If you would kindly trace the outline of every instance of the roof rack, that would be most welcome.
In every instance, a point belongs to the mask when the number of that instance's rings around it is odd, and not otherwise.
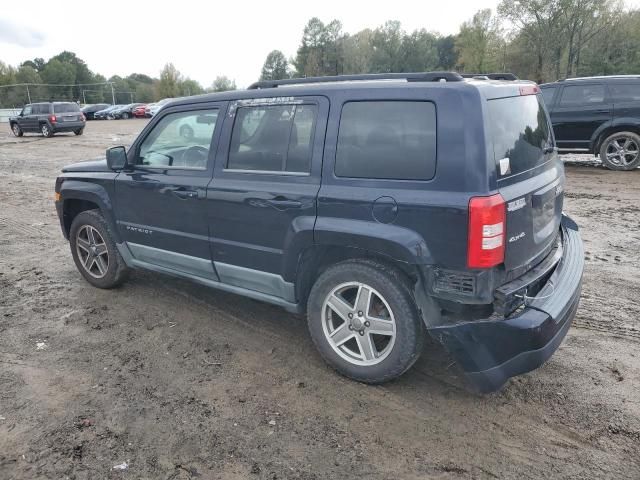
[[[465,78],[485,79],[494,80],[503,80],[514,81],[520,79],[513,73],[502,72],[500,73],[464,73],[460,75]]]
[[[294,78],[290,79],[261,81],[251,84],[247,89],[256,89],[275,88],[280,86],[306,84],[357,81],[386,80],[405,80],[408,82],[436,82],[440,81],[451,82],[463,81],[463,77],[459,74],[455,72],[437,71],[435,72],[409,73],[388,73],[368,74],[346,75],[315,77]]]
[[[595,76],[575,77],[559,79],[558,78],[557,82],[573,81],[586,80],[603,79],[607,79],[612,78],[610,79],[640,78],[640,74],[629,74],[627,75],[601,75]]]

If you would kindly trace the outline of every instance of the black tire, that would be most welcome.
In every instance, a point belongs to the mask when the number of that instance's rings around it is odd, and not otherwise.
[[[179,130],[180,136],[188,140],[193,139],[194,136],[194,132],[192,128],[188,125],[182,125]]]
[[[88,210],[80,213],[75,217],[70,228],[69,241],[72,255],[77,268],[86,280],[95,287],[106,289],[117,287],[125,281],[129,273],[129,269],[126,265],[118,250],[111,230],[108,224],[101,214],[99,210]],[[85,227],[91,227],[97,231],[102,238],[104,244],[108,255],[108,263],[104,275],[98,278],[90,273],[84,265],[80,255],[78,245],[79,240],[78,233]]]
[[[43,136],[48,138],[52,137],[54,133],[51,127],[48,123],[43,123],[40,125],[40,129]]]
[[[17,137],[22,137],[24,133],[20,127],[17,123],[13,123],[11,126],[12,133]]]
[[[122,119],[129,119],[129,114],[127,112],[123,112],[125,113],[122,113],[121,118]]]
[[[425,334],[423,323],[411,292],[411,286],[403,274],[393,268],[372,260],[350,260],[332,266],[322,273],[313,286],[308,301],[308,326],[312,340],[324,360],[342,375],[361,382],[375,384],[390,381],[402,375],[416,362],[422,352]],[[362,283],[373,289],[383,297],[395,318],[395,339],[386,356],[378,363],[371,365],[360,365],[346,359],[338,353],[330,343],[325,332],[325,314],[323,307],[327,298],[336,288],[350,282]],[[359,338],[355,334],[353,341]]]
[[[76,136],[79,136],[83,134],[83,130],[84,130],[82,127],[81,129],[75,130],[74,133]]]
[[[615,133],[606,138],[602,143],[600,149],[600,158],[602,162],[608,169],[622,171],[626,171],[636,169],[640,164],[640,135],[633,132],[625,131]],[[629,147],[629,153],[621,155],[616,153],[617,148],[614,145],[623,145],[626,143]],[[607,154],[613,154],[612,158]]]

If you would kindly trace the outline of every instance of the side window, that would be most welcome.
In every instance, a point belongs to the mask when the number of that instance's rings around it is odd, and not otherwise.
[[[553,99],[556,89],[556,87],[547,87],[541,89],[542,94],[545,105],[548,106],[550,105]]]
[[[143,141],[140,147],[136,164],[150,167],[161,168],[205,169],[209,155],[209,150],[218,115],[218,109],[201,110],[171,113],[162,118]]]
[[[436,163],[436,115],[434,103],[424,101],[367,101],[365,102],[350,102],[343,105],[339,129],[335,168],[335,174],[340,177],[348,177],[382,179],[428,180],[434,176]]]
[[[610,84],[609,87],[614,102],[627,102],[640,101],[640,83],[633,84]]]
[[[25,105],[23,112],[23,116],[30,115],[32,114],[32,106],[30,105],[26,106]]]
[[[318,110],[315,104],[305,104],[303,105],[276,105],[241,107],[237,109],[232,135],[227,165],[227,169],[276,172],[309,173],[310,169],[314,134]]]
[[[587,106],[591,104],[596,104],[603,103],[605,98],[605,87],[601,84],[590,84],[588,85],[567,85],[564,87],[560,101],[560,106],[567,107]]]

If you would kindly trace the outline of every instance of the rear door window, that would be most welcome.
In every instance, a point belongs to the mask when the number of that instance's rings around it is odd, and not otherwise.
[[[436,162],[436,115],[434,103],[424,101],[358,101],[347,103],[343,106],[339,129],[335,168],[335,175],[341,177],[404,180],[427,180],[434,177]]]
[[[589,84],[585,85],[565,85],[560,100],[560,106],[565,107],[580,107],[604,103],[605,99],[605,88],[603,84]]]
[[[545,162],[545,148],[553,146],[551,131],[542,97],[538,95],[526,95],[515,97],[501,98],[488,101],[489,125],[493,141],[494,151],[494,157],[499,178],[503,178],[529,170]]]
[[[237,111],[232,133],[227,169],[247,171],[309,173],[311,163],[313,140],[318,109],[316,104],[272,105],[239,107]]]

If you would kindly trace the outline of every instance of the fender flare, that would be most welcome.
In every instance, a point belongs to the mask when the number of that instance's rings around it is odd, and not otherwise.
[[[590,149],[596,156],[599,152],[599,150],[602,140],[612,133],[607,132],[607,130],[624,131],[625,129],[640,130],[640,119],[631,117],[619,117],[611,120],[600,125],[593,134],[590,141]]]

